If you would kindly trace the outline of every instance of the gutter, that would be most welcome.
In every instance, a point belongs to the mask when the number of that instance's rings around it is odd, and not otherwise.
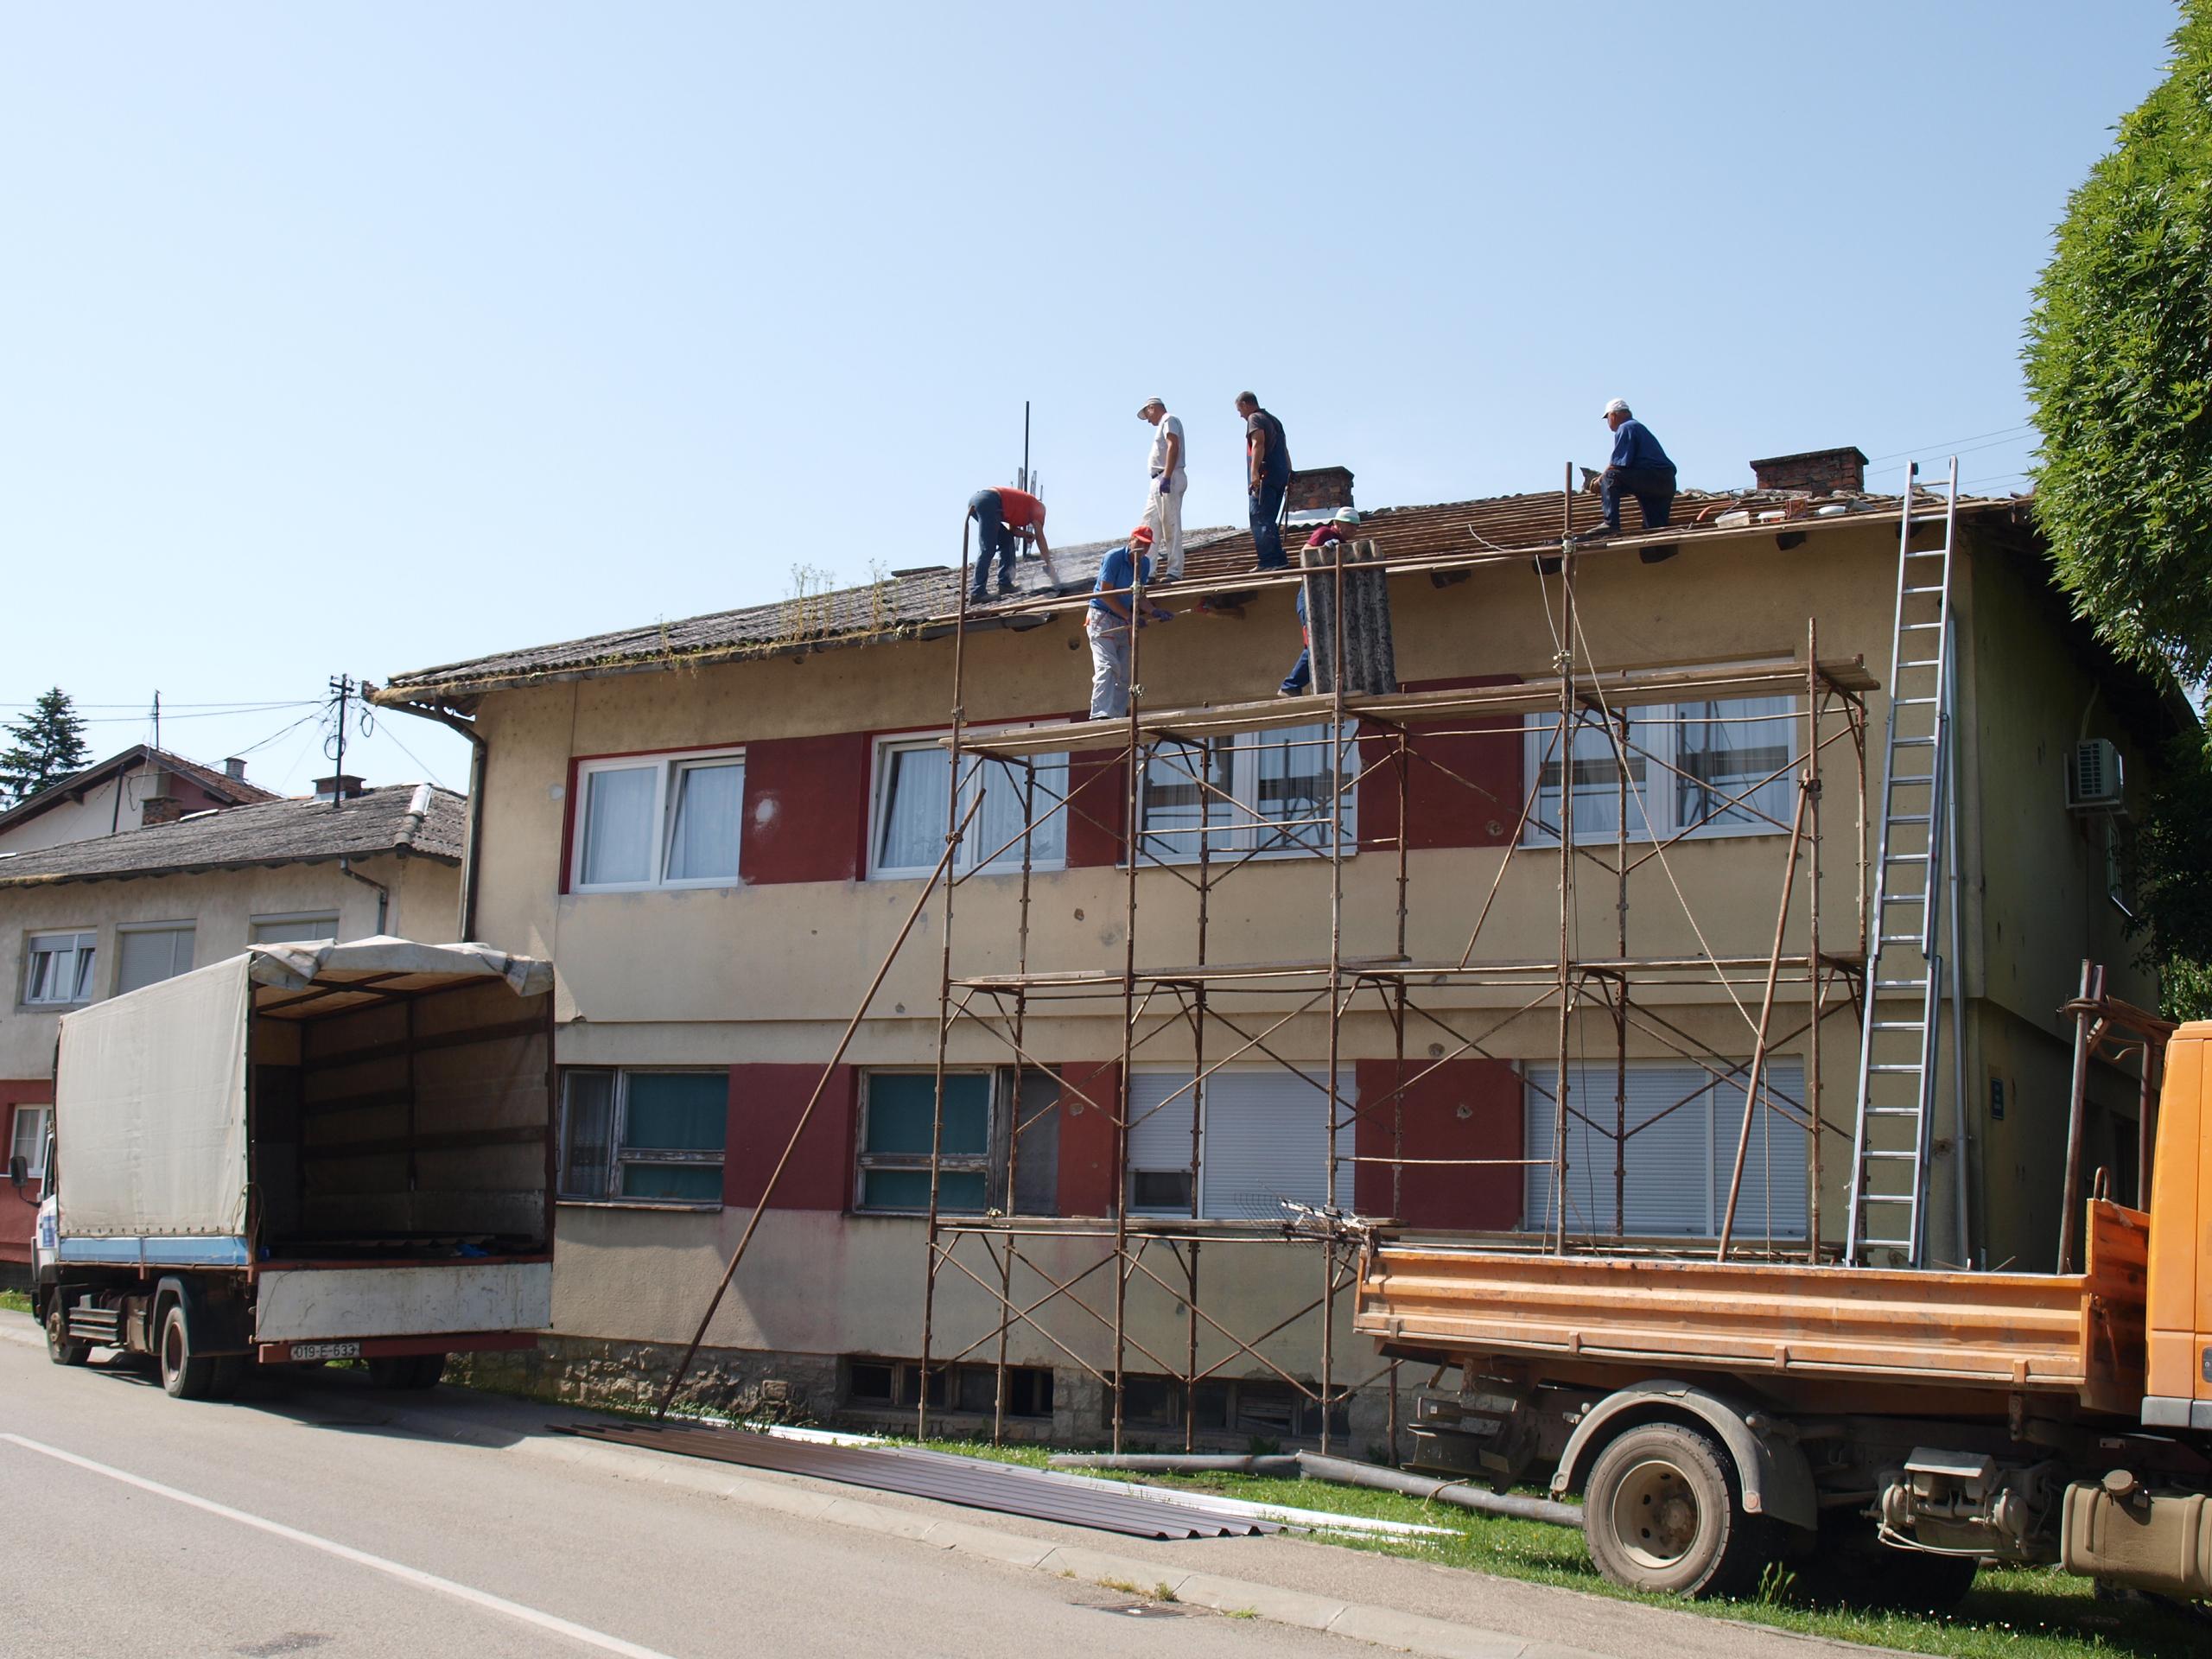
[[[482,833],[482,804],[489,744],[473,720],[443,705],[413,701],[373,686],[363,686],[364,697],[378,706],[393,709],[441,724],[461,734],[472,747],[467,808],[467,825],[461,868],[460,911],[461,940],[465,943],[476,939]],[[418,786],[400,837],[402,843],[410,842],[429,804],[427,785]]]
[[[385,935],[391,893],[388,886],[360,874],[353,869],[350,857],[341,857],[339,861],[339,868],[341,874],[375,889],[378,894],[377,933],[379,937]]]

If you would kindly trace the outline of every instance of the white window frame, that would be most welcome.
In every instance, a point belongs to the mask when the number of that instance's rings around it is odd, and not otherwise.
[[[723,1208],[721,1198],[693,1199],[627,1195],[623,1190],[625,1167],[631,1165],[713,1166],[720,1177],[728,1160],[727,1098],[725,1103],[724,1145],[719,1149],[632,1149],[626,1147],[630,1080],[634,1075],[719,1075],[728,1086],[728,1071],[722,1067],[643,1065],[632,1066],[576,1065],[560,1067],[559,1160],[556,1172],[556,1201],[711,1211]],[[594,1194],[569,1191],[568,1154],[570,1106],[569,1079],[581,1075],[610,1076],[613,1079],[603,1190]]]
[[[1217,1213],[1218,1192],[1211,1189],[1208,1113],[1209,1086],[1219,1080],[1251,1076],[1283,1076],[1282,1067],[1255,1065],[1232,1065],[1210,1069],[1195,1088],[1184,1086],[1173,1102],[1157,1109],[1174,1116],[1177,1145],[1183,1160],[1172,1165],[1134,1162],[1135,1153],[1124,1157],[1128,1171],[1122,1198],[1131,1216],[1190,1217],[1190,1206],[1140,1205],[1135,1202],[1135,1177],[1138,1173],[1179,1173],[1187,1171],[1189,1137],[1186,1112],[1195,1109],[1198,1118],[1198,1166],[1196,1174],[1197,1213],[1199,1219],[1254,1220],[1245,1212]],[[1352,1138],[1356,1133],[1357,1098],[1356,1067],[1340,1064],[1336,1092],[1338,1190],[1339,1204],[1350,1203],[1354,1171]],[[1297,1091],[1300,1110],[1310,1110],[1317,1118],[1325,1108],[1325,1065],[1300,1071],[1312,1086]],[[1188,1085],[1192,1070],[1170,1066],[1137,1066],[1133,1075],[1173,1078],[1179,1085]],[[1317,1199],[1326,1192],[1326,1142],[1325,1128],[1320,1166],[1314,1192]],[[1132,1114],[1131,1137],[1140,1125]]]
[[[887,830],[893,770],[892,757],[899,753],[942,748],[950,729],[928,734],[904,734],[878,738],[873,747],[868,833],[868,879],[886,880],[926,878],[933,873],[935,864],[889,865],[881,861],[882,839]],[[953,875],[1019,874],[1022,861],[1020,844],[1010,845],[1001,855],[983,863],[984,855],[997,849],[984,845],[976,823],[971,823],[953,860]],[[1063,850],[1058,856],[1031,858],[1032,873],[1060,872],[1067,868],[1065,848],[1071,809],[1049,799],[1040,778],[1036,817],[1042,820],[1048,812],[1058,812]],[[982,786],[984,775],[992,764],[987,757],[963,753],[956,817],[965,814]],[[1035,766],[1058,762],[1063,791],[1069,790],[1066,752],[1055,752],[1020,757]],[[974,728],[979,733],[1021,728]],[[1030,841],[1036,839],[1033,820]]]
[[[26,1155],[29,1165],[29,1179],[43,1181],[46,1173],[44,1159],[52,1108],[48,1103],[22,1103],[16,1106],[10,1128],[10,1156]],[[35,1124],[26,1154],[23,1151],[23,1132],[27,1121]]]
[[[22,1007],[36,1008],[63,1008],[86,1006],[96,999],[99,955],[98,930],[50,929],[27,934],[22,982]],[[36,957],[44,955],[59,957],[65,950],[70,961],[68,995],[33,995]]]
[[[1230,778],[1228,793],[1236,804],[1233,810],[1219,803],[1202,786],[1200,828],[1150,829],[1146,777],[1141,776],[1136,857],[1147,863],[1198,863],[1201,837],[1209,849],[1209,860],[1269,860],[1329,857],[1325,823],[1301,825],[1297,833],[1320,835],[1319,846],[1284,846],[1259,850],[1259,842],[1271,830],[1259,811],[1260,757],[1277,734],[1307,726],[1318,727],[1322,735],[1313,752],[1319,755],[1327,741],[1326,720],[1224,734],[1230,741]],[[1361,771],[1357,721],[1348,720],[1342,753],[1344,772],[1336,795],[1341,817],[1342,849],[1346,858],[1356,855],[1358,846],[1357,781]],[[1147,774],[1154,753],[1173,741],[1164,738],[1144,746],[1142,763]],[[1217,824],[1207,821],[1206,813],[1214,809],[1233,813],[1229,821]],[[1147,844],[1160,840],[1170,842],[1165,846]]]
[[[1005,1127],[1009,1121],[1009,1077],[1019,1077],[1011,1067],[946,1066],[945,1077],[984,1076],[988,1080],[988,1124],[983,1154],[939,1154],[938,1167],[944,1173],[982,1173],[986,1195],[982,1210],[948,1211],[944,1213],[983,1214],[992,1209],[1002,1180]],[[892,1065],[863,1068],[860,1082],[860,1108],[855,1141],[853,1205],[855,1213],[887,1216],[913,1216],[927,1213],[921,1210],[871,1205],[867,1201],[867,1173],[871,1171],[928,1171],[929,1154],[872,1154],[866,1150],[874,1078],[887,1076],[935,1077],[935,1067]],[[1018,1090],[1018,1080],[1010,1086]]]
[[[1762,727],[1777,727],[1785,734],[1789,765],[1768,782],[1788,784],[1802,758],[1803,713],[1791,695],[1783,693],[1763,697],[1690,698],[1665,702],[1630,702],[1614,712],[1630,715],[1630,760],[1643,760],[1645,775],[1640,784],[1631,778],[1628,792],[1628,842],[1639,842],[1788,835],[1789,825],[1755,815],[1749,822],[1726,822],[1713,818],[1686,826],[1677,814],[1683,725],[1685,711],[1712,703],[1719,710],[1713,718],[1749,718],[1726,713],[1730,706],[1765,702],[1788,702],[1789,712],[1757,715]],[[1556,848],[1560,793],[1539,791],[1522,837],[1523,848]],[[1558,715],[1548,712],[1524,715],[1524,779],[1539,778]],[[1617,839],[1614,828],[1577,823],[1576,845],[1606,844]],[[1575,731],[1605,730],[1605,716],[1592,713],[1575,726]],[[1657,721],[1637,729],[1637,715]],[[1757,814],[1747,799],[1736,809]],[[1572,769],[1562,760],[1562,781]],[[1608,761],[1617,753],[1607,744]]]
[[[645,755],[612,756],[578,762],[570,885],[573,893],[607,893],[728,887],[741,886],[745,749],[741,746]],[[704,764],[733,764],[739,769],[739,868],[728,875],[671,879],[666,875],[671,856],[670,839],[673,832],[673,798],[683,771]],[[589,832],[590,779],[598,772],[647,770],[657,771],[651,842],[657,879],[626,882],[587,882],[584,874]]]
[[[327,937],[335,941],[340,937],[341,918],[340,913],[327,911],[254,914],[249,922],[249,942],[255,944],[294,943]],[[328,922],[330,930],[327,935],[318,932],[280,940],[264,939],[262,936],[264,927],[276,926],[290,927],[301,924]]]
[[[194,935],[194,961],[164,978],[179,976],[182,973],[191,971],[196,958],[196,918],[118,925],[116,930],[115,963],[111,995],[124,995],[122,981],[125,952],[124,940],[128,936],[151,934],[188,932]],[[149,983],[162,982],[157,980]]]

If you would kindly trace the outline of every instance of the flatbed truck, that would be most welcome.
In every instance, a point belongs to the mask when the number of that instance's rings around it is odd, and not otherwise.
[[[181,1399],[225,1395],[253,1368],[361,1360],[379,1387],[430,1387],[454,1351],[531,1347],[550,1319],[554,1141],[550,964],[477,946],[379,938],[268,945],[63,1016],[54,1110],[33,1251],[34,1305],[54,1363],[79,1366],[99,1345],[152,1357],[167,1393]]]
[[[2183,1025],[2167,1045],[2146,1210],[2088,1198],[2082,1273],[1937,1272],[1859,1266],[1516,1252],[1376,1230],[1366,1243],[1354,1323],[1389,1356],[1459,1371],[1457,1390],[1433,1385],[1415,1399],[1413,1464],[1509,1486],[1548,1469],[1554,1495],[1581,1494],[1586,1546],[1603,1575],[1621,1586],[1695,1595],[1745,1593],[1777,1561],[1886,1599],[1939,1605],[1964,1594],[1980,1562],[2057,1562],[2069,1572],[2180,1599],[2212,1594],[2212,1022]]]

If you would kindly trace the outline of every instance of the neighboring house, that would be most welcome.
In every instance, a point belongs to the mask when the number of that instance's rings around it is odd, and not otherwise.
[[[232,758],[218,771],[142,743],[62,779],[0,815],[0,853],[23,853],[46,847],[106,836],[207,810],[275,800],[279,797],[245,780],[245,761]]]
[[[556,961],[563,1126],[554,1337],[537,1363],[577,1387],[661,1372],[692,1328],[822,1069],[943,847],[957,571],[940,567],[850,591],[485,658],[399,676],[372,698],[472,728],[480,772],[468,936]],[[2109,738],[2136,785],[2187,703],[2111,660],[2068,615],[2024,501],[1963,503],[1956,569],[1972,1259],[1984,1265],[2047,1260],[2057,1212],[2071,1024],[2057,1016],[2084,957],[2110,964],[2113,993],[2154,1006],[2112,874],[2112,820],[2069,815],[2065,779],[2079,738]],[[925,1205],[941,971],[933,899],[839,1068],[709,1340],[716,1385],[774,1384],[817,1414],[861,1421],[912,1405],[920,1345]],[[946,1209],[1065,1220],[1114,1211],[1249,1218],[1325,1185],[1317,1116],[1289,1070],[1237,1067],[1210,1080],[1200,1127],[1185,1105],[1134,1127],[1118,1191],[1112,1126],[1063,1092],[1119,1093],[1119,1001],[1033,1005],[1020,1077],[963,1027],[948,1055]],[[1578,620],[1600,667],[1633,671],[1800,658],[1814,617],[1821,655],[1890,672],[1899,503],[1866,493],[1856,450],[1759,462],[1761,490],[1678,500],[1679,557],[1649,566],[1624,550],[1579,560]],[[1711,791],[1780,773],[1774,812],[1698,813],[1655,769],[1634,846],[1659,851],[1682,902],[1638,900],[1635,953],[1766,956],[1802,722],[1757,725],[1782,699],[1637,709],[1639,738]],[[1525,740],[1445,739],[1452,764],[1495,804],[1415,779],[1408,832],[1413,961],[1456,961],[1490,893],[1484,960],[1543,963],[1559,946],[1557,832],[1513,834],[1548,717],[1534,715]],[[1212,817],[1172,777],[1147,783],[1140,828],[1148,850],[1255,861],[1217,897],[1208,962],[1309,960],[1327,945],[1328,868],[1265,825],[1331,793],[1325,765],[1269,741],[1313,729],[1222,739],[1206,761],[1229,810]],[[982,832],[961,852],[957,971],[1012,966],[1018,936],[1031,969],[1122,969],[1120,763],[1077,753],[1040,775],[1093,804],[1032,836],[1033,906],[1016,914],[1017,854],[976,870]],[[1391,580],[1397,675],[1410,690],[1552,677],[1558,618],[1522,556],[1447,576],[1411,572]],[[1558,1020],[1510,1018],[1518,997],[1490,986],[1435,996],[1503,1013],[1481,1058],[1447,1058],[1407,1108],[1406,1159],[1546,1156]],[[1694,1096],[1627,1153],[1627,1231],[1691,1246],[1715,1234],[1735,1107],[1643,1029],[1631,1044],[1630,1103]],[[1186,707],[1268,697],[1299,649],[1288,591],[1274,588],[1232,616],[1184,615],[1145,636],[1147,706]],[[1090,664],[1076,615],[995,619],[986,610],[966,634],[965,719],[980,726],[1069,720],[1086,706]],[[1361,529],[1389,555],[1538,549],[1559,533],[1562,499],[1554,493],[1372,512]],[[1513,1167],[1405,1169],[1395,1211],[1411,1226],[1505,1233],[1545,1225],[1549,1187]],[[1015,1415],[1063,1433],[1097,1433],[1101,1396],[1067,1356],[1102,1363],[1099,1325],[1063,1308],[1051,1339],[1014,1325]],[[1384,769],[1349,791],[1344,949],[1391,950],[1399,798]],[[1208,1254],[1208,1312],[1242,1333],[1265,1332],[1312,1300],[1318,1255],[1294,1244],[1245,1244]],[[1312,1433],[1313,1414],[1226,1351],[1200,1414],[1225,1440]],[[1826,758],[1827,947],[1846,950],[1856,896],[1851,747]],[[1822,1236],[1841,1238],[1856,1030],[1847,1013],[1830,1027]],[[1714,1052],[1748,1056],[1743,1016],[1689,976],[1640,997]],[[1761,1227],[1784,1242],[1808,1225],[1802,1134],[1759,1147]],[[1136,876],[1148,959],[1175,963],[1189,897],[1176,870],[1144,865]],[[2088,1149],[2131,1192],[2133,1085],[2099,1071]],[[1191,1081],[1188,1039],[1158,1020],[1128,1084],[1133,1112]],[[1387,1025],[1349,1023],[1340,1074],[1355,1097],[1389,1078]],[[1182,1354],[1184,1312],[1139,1282],[1130,1319],[1154,1352]],[[963,1344],[995,1319],[982,1293],[941,1276],[936,1313]],[[1250,569],[1248,533],[1189,536],[1192,579]],[[1711,522],[1738,505],[1805,514],[1812,495],[1834,511],[1747,538]],[[1955,1248],[1956,1143],[1937,1144],[1931,1238]],[[1301,474],[1293,505],[1312,518],[1351,499],[1348,471]],[[1314,1076],[1328,1052],[1316,1023],[1291,1020],[1270,1046]],[[1614,887],[1593,873],[1576,925],[1611,950]],[[1303,1376],[1317,1351],[1311,1322],[1254,1344]],[[1364,1212],[1394,1208],[1388,1165],[1363,1164],[1346,1183]],[[1577,753],[1577,800],[1612,801],[1612,760]],[[1173,1391],[1132,1381],[1131,1421],[1173,1422]],[[1337,1377],[1370,1374],[1375,1357],[1339,1319]],[[1802,1088],[1802,1034],[1779,1041],[1774,1086]],[[1774,1030],[1802,1034],[1805,987],[1784,985]],[[1560,767],[1535,777],[1538,824],[1557,817]],[[986,768],[982,822],[1020,830]],[[1869,696],[1869,769],[1879,773],[1884,694]],[[955,1409],[989,1402],[963,1370],[946,1386]],[[1366,1395],[1352,1410],[1355,1441],[1382,1420]],[[1071,1275],[1096,1258],[1071,1242],[1055,1260]],[[1018,1120],[1026,1147],[1012,1183],[1005,1148]],[[1357,1154],[1389,1151],[1361,1120]],[[1055,550],[1065,572],[1098,549]]]
[[[38,1166],[51,1102],[59,1017],[72,1009],[239,954],[249,944],[324,938],[353,939],[385,931],[442,943],[456,936],[464,798],[426,784],[400,785],[209,810],[175,822],[30,852],[0,854],[0,936],[12,953],[8,1001],[0,1007],[0,1122],[8,1150]],[[0,1283],[27,1268],[31,1208],[0,1192]]]

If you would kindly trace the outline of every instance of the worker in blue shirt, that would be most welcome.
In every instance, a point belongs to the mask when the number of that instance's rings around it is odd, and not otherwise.
[[[1648,531],[1668,526],[1676,491],[1676,467],[1648,428],[1635,418],[1626,401],[1616,397],[1605,405],[1604,418],[1616,437],[1611,457],[1598,483],[1603,513],[1602,527],[1578,539],[1591,540],[1620,532],[1620,499],[1624,493],[1636,497]],[[1659,563],[1679,550],[1670,546],[1641,549],[1643,563]]]
[[[1094,669],[1090,719],[1124,718],[1129,711],[1131,641],[1134,629],[1150,620],[1170,620],[1171,613],[1148,602],[1143,591],[1152,579],[1154,533],[1148,524],[1139,524],[1124,545],[1114,547],[1104,555],[1084,620]]]

